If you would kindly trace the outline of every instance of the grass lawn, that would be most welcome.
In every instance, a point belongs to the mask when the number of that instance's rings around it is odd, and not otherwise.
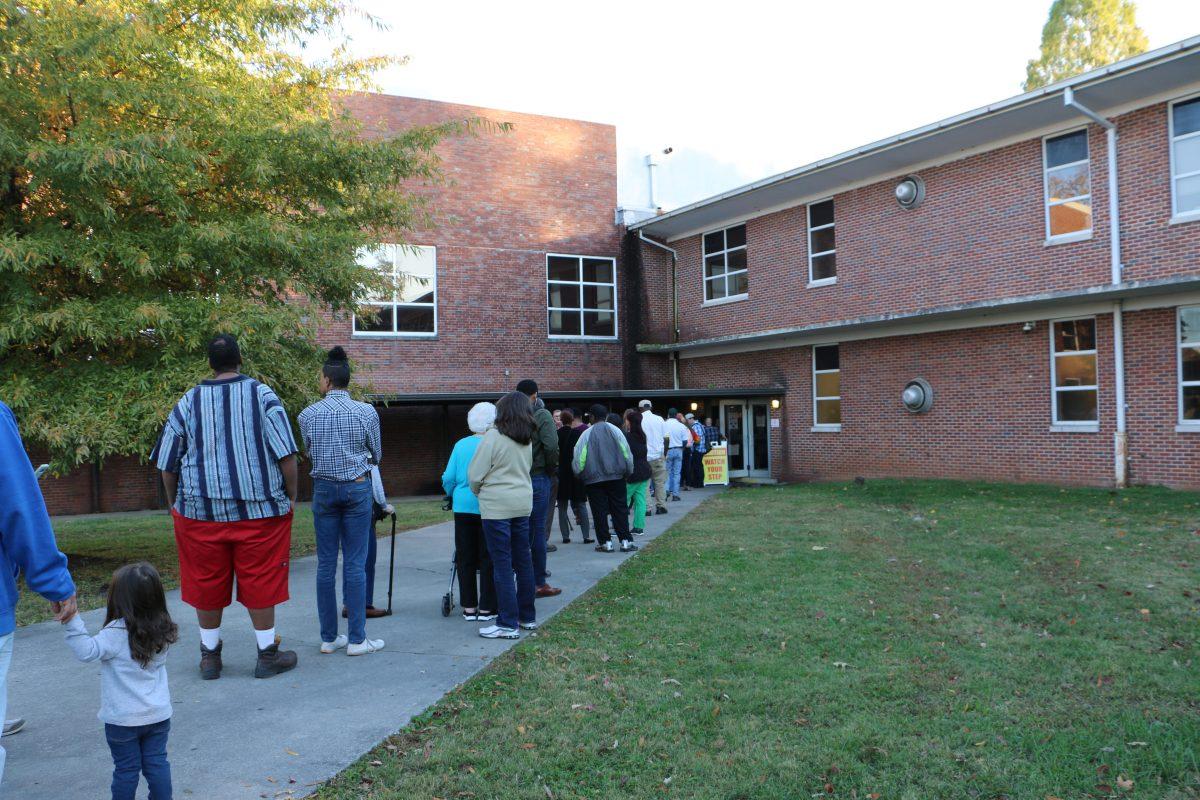
[[[54,527],[59,549],[67,555],[71,572],[77,586],[79,607],[83,610],[104,606],[108,582],[116,568],[130,562],[144,560],[153,563],[160,572],[168,589],[178,587],[178,562],[171,518],[165,511],[160,514],[75,519],[56,523]],[[441,510],[441,500],[423,499],[397,503],[397,530],[407,530],[446,521],[451,515]],[[304,506],[297,510],[293,525],[291,554],[295,557],[315,553],[315,538],[311,512]],[[47,602],[25,588],[22,582],[20,602],[16,611],[18,624],[22,626],[51,618]],[[379,522],[378,532],[390,534],[390,521]]]
[[[958,483],[870,481],[863,486],[837,484],[731,490],[710,501],[515,648],[318,791],[322,800],[358,798],[529,798],[836,798],[928,800],[932,798],[1200,798],[1200,571],[1200,494],[1141,488],[1122,492]]]

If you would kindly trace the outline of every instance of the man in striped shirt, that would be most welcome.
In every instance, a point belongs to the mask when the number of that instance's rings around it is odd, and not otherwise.
[[[151,458],[161,472],[172,513],[179,556],[182,599],[196,609],[201,634],[201,678],[208,680],[219,678],[222,667],[220,628],[224,609],[231,603],[235,575],[239,600],[247,609],[255,629],[258,651],[255,677],[266,678],[292,669],[298,661],[294,651],[280,651],[275,632],[275,606],[287,601],[292,514],[297,488],[296,446],[286,412],[273,389],[239,372],[242,361],[236,337],[225,333],[210,340],[207,356],[214,375],[183,395],[169,416]]]

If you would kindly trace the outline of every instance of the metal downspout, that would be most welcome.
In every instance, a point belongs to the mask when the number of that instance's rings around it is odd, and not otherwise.
[[[676,250],[645,236],[639,228],[638,236],[641,241],[664,250],[671,254],[672,307],[671,311],[672,329],[672,343],[679,343],[677,266],[678,254]],[[671,353],[673,389],[677,391],[680,387],[679,383],[678,352],[676,351]]]
[[[1064,89],[1064,105],[1074,109],[1103,127],[1106,131],[1107,161],[1110,228],[1110,263],[1112,285],[1119,285],[1123,282],[1121,248],[1118,185],[1117,147],[1117,132],[1115,123],[1077,102],[1072,87]],[[1117,487],[1125,487],[1128,482],[1127,468],[1128,458],[1127,448],[1125,374],[1123,334],[1123,302],[1119,300],[1113,303],[1113,336],[1115,385],[1116,429],[1114,436],[1114,480]]]

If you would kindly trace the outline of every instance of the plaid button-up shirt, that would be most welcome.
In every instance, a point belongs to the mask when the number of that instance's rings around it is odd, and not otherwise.
[[[312,478],[339,482],[352,481],[368,473],[371,466],[381,461],[381,441],[379,415],[372,405],[353,400],[347,391],[335,389],[328,392],[325,398],[305,408],[298,417],[303,440],[313,467],[311,473]]]

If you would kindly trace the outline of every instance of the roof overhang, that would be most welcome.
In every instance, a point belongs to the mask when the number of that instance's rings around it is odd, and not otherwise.
[[[1177,305],[1200,301],[1200,276],[1098,286],[1082,289],[939,307],[912,313],[884,314],[743,334],[715,337],[671,344],[640,344],[638,352],[649,354],[679,353],[683,357],[697,357],[799,346],[808,344],[926,333],[935,331],[998,325],[1012,322],[1108,312],[1115,301],[1123,301],[1130,310]]]
[[[930,165],[948,162],[974,152],[1031,137],[1087,118],[1063,104],[1063,93],[1069,86],[1080,102],[1101,114],[1110,115],[1163,99],[1188,87],[1200,85],[1200,35],[1189,39],[1014,97],[943,120],[763,179],[628,226],[654,237],[670,241],[818,199],[852,187],[868,184]]]
[[[780,395],[784,389],[778,386],[757,386],[749,387],[698,389],[626,389],[540,392],[538,396],[550,403],[615,400],[670,399],[684,397],[727,398],[771,397]],[[486,392],[434,393],[368,393],[365,398],[368,402],[389,406],[469,405],[479,402],[494,402],[504,393],[499,391]]]

